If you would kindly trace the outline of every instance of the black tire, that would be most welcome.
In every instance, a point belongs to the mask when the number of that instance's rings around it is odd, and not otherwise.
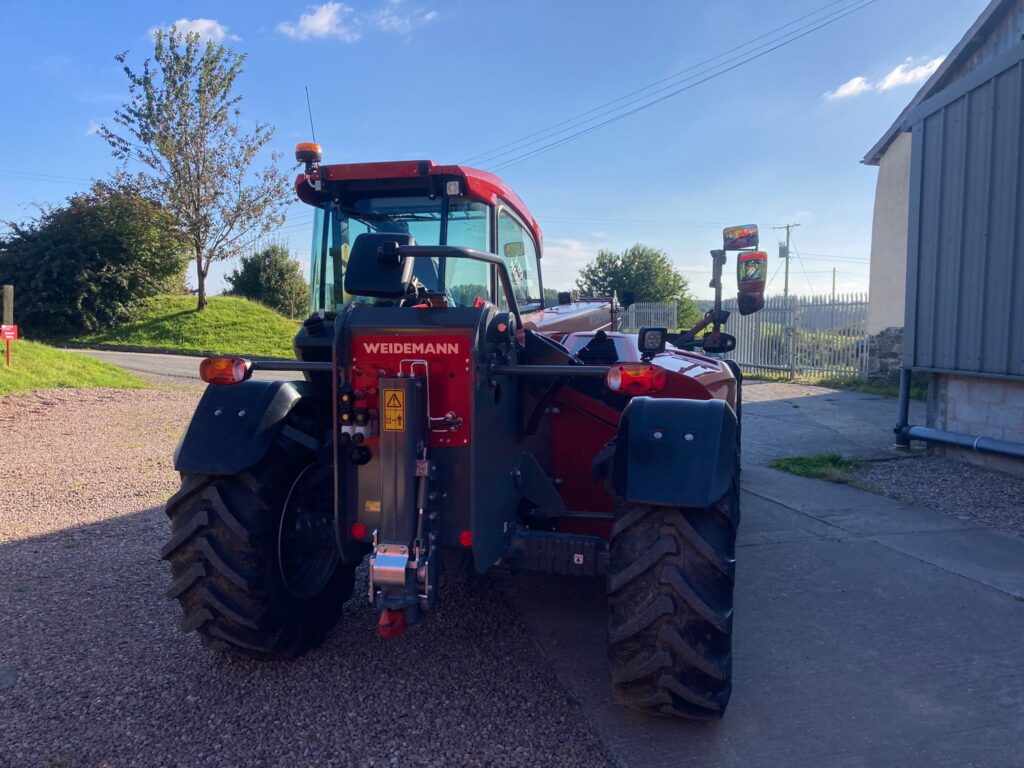
[[[246,472],[230,476],[183,474],[181,489],[167,503],[166,510],[171,522],[171,537],[160,554],[171,563],[172,581],[167,596],[178,600],[182,609],[181,630],[197,632],[207,647],[252,658],[271,660],[294,658],[320,643],[340,617],[343,605],[353,592],[355,566],[338,562],[326,571],[323,588],[306,599],[296,598],[284,585],[278,557],[279,530],[286,500],[294,483],[312,459],[309,452],[282,436],[261,463]]]
[[[736,530],[739,522],[738,486],[734,483],[732,492],[717,504],[707,509],[661,507],[616,500],[616,516],[611,539],[611,567],[608,579],[609,603],[609,642],[614,698],[618,703],[651,713],[703,720],[719,719],[724,713],[731,693],[731,651]]]

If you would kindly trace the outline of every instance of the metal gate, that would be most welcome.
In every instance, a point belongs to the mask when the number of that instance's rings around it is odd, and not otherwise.
[[[868,303],[866,294],[848,294],[835,296],[785,297],[779,296],[767,297],[763,310],[744,317],[738,313],[735,299],[723,301],[723,308],[732,312],[725,329],[737,338],[736,348],[732,355],[744,371],[785,378],[849,379],[867,375],[868,335],[866,330]]]

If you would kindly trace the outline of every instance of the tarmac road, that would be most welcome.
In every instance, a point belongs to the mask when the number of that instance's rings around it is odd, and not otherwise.
[[[199,364],[203,357],[196,356],[81,349],[69,350],[111,363],[125,369],[155,380],[160,383],[181,384],[195,383],[201,385],[198,375]],[[283,377],[282,373],[264,372],[255,372],[252,377],[256,379],[272,380]]]

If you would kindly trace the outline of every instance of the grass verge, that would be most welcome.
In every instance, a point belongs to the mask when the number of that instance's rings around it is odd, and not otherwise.
[[[293,338],[301,325],[256,302],[234,297],[213,297],[208,300],[208,308],[203,312],[196,311],[196,299],[192,296],[161,296],[148,300],[138,318],[107,332],[89,334],[66,340],[71,343],[86,345],[119,346],[157,351],[199,354],[234,354],[247,356],[293,358]]]
[[[8,369],[4,361],[0,361],[0,396],[20,392],[29,392],[40,389],[55,388],[90,388],[99,387],[122,388],[141,388],[145,386],[144,382],[121,368],[83,355],[58,349],[36,342],[22,340],[12,343],[12,367]]]
[[[861,487],[856,472],[865,464],[862,459],[844,457],[838,453],[822,453],[808,456],[799,456],[779,458],[772,461],[768,466],[799,476],[824,480]]]
[[[824,379],[808,382],[814,385],[836,389],[841,389],[896,398],[899,394],[899,387],[895,384],[880,384],[857,379],[850,380],[828,379]],[[910,395],[912,400],[927,401],[927,388],[918,386],[911,386]]]

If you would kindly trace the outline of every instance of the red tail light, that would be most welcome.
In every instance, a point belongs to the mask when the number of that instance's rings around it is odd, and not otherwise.
[[[366,525],[360,522],[356,522],[351,527],[351,533],[353,538],[360,539],[364,539],[367,533]]]
[[[662,391],[666,385],[666,373],[664,369],[658,366],[642,364],[625,364],[621,365],[613,365],[609,370],[606,376],[606,386],[610,390],[631,396],[644,395]]]
[[[239,383],[247,379],[250,375],[251,363],[246,359],[239,357],[215,357],[204,359],[200,364],[199,373],[202,380],[208,383],[225,385]]]

